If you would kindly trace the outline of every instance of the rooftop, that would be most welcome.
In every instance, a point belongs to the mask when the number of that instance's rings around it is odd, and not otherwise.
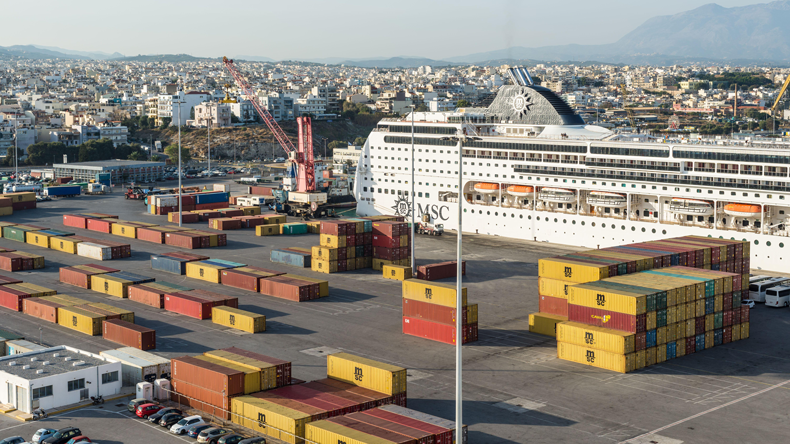
[[[84,162],[77,162],[64,164],[62,163],[57,163],[52,166],[55,168],[63,168],[84,167],[116,167],[123,166],[121,167],[150,166],[156,166],[165,165],[165,162],[158,162],[140,161],[115,159],[115,160],[94,161]]]
[[[88,367],[95,367],[108,362],[76,349],[59,346],[39,351],[33,351],[16,355],[7,356],[0,358],[0,371],[29,380],[37,379],[84,369]]]

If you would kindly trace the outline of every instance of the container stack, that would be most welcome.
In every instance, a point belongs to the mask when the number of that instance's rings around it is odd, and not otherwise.
[[[165,308],[164,301],[165,295],[169,293],[181,292],[185,292],[193,290],[192,288],[166,282],[152,282],[150,283],[131,285],[127,287],[128,295],[128,299],[133,301],[161,309]]]
[[[143,276],[132,273],[119,271],[119,272],[93,274],[90,276],[91,282],[90,286],[91,290],[120,298],[128,298],[128,289],[130,286],[142,284],[155,281],[154,278]]]
[[[172,399],[177,402],[226,420],[230,419],[231,398],[291,385],[291,363],[286,361],[232,347],[227,349],[211,351],[199,356],[175,358],[171,360],[172,378],[172,386],[175,393]]]
[[[530,331],[555,337],[555,327],[557,323],[568,320],[568,308],[569,286],[644,271],[679,265],[715,271],[723,271],[741,275],[740,287],[733,289],[734,297],[740,298],[740,291],[748,289],[750,263],[748,242],[695,236],[684,237],[638,243],[595,250],[584,251],[539,260],[539,312],[530,315]]]
[[[434,264],[430,264],[419,266],[417,268],[417,278],[422,280],[431,281],[449,278],[457,278],[457,261],[449,261]],[[466,261],[462,261],[462,276],[466,276]]]
[[[462,286],[462,305],[458,307],[456,297],[457,293],[455,284],[431,283],[417,279],[405,279],[402,285],[402,313],[403,333],[445,343],[456,344],[456,318],[460,315],[462,320],[463,330],[462,344],[478,341],[478,304],[467,304],[467,288]]]
[[[46,296],[42,296],[26,298],[22,301],[22,312],[26,314],[48,322],[56,323],[64,327],[93,336],[99,336],[103,334],[103,323],[107,320],[114,320],[123,321],[130,324],[134,324],[134,313],[130,311],[107,304],[97,303],[66,295],[59,295],[53,290],[49,290]]]
[[[340,272],[373,267],[373,221],[360,218],[334,221],[322,221],[320,227],[320,245],[312,247],[311,253],[312,257],[311,266],[313,271],[328,273]]]
[[[95,275],[120,272],[120,270],[96,264],[89,264],[85,265],[80,265],[69,267],[61,267],[59,270],[59,278],[60,282],[86,289],[91,289],[91,276]]]
[[[373,251],[372,268],[378,271],[382,271],[384,265],[398,265],[407,266],[411,264],[411,230],[408,223],[396,221],[383,221],[379,220],[372,223],[372,245]]]
[[[212,319],[212,308],[218,306],[226,306],[238,308],[238,298],[202,290],[191,290],[189,291],[168,292],[164,295],[164,309],[176,313],[182,314],[186,316],[201,320]]]
[[[210,210],[228,207],[229,193],[222,191],[205,191],[207,192],[187,193],[182,193],[181,200],[181,211],[184,213],[195,211]],[[146,202],[149,214],[164,215],[168,215],[173,212],[178,213],[178,195],[158,195],[146,197]]]
[[[373,409],[377,407],[392,405],[406,409],[406,369],[343,353],[327,356],[327,378],[316,381],[253,393],[231,399],[231,420],[235,423],[249,428],[256,432],[290,443],[304,443],[307,424],[324,419],[335,418],[342,422],[346,415]],[[379,439],[371,442],[387,442]],[[415,442],[401,440],[395,442]]]
[[[0,216],[5,216],[13,214],[14,211],[19,211],[23,210],[36,209],[36,192],[16,192],[14,193],[4,193],[0,199]]]

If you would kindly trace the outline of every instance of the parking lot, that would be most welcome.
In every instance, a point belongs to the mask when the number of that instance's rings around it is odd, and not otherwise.
[[[787,410],[790,364],[787,341],[780,340],[790,334],[790,310],[756,306],[752,311],[751,338],[666,362],[624,375],[557,360],[555,340],[528,332],[528,314],[538,310],[537,259],[573,250],[569,247],[475,235],[463,236],[469,303],[479,303],[479,341],[464,347],[464,421],[469,427],[469,440],[474,443],[530,442],[535,443],[578,442],[607,443],[628,441],[665,443],[782,442],[790,432]],[[341,350],[409,368],[408,407],[450,419],[454,417],[455,347],[401,334],[401,283],[380,278],[380,273],[369,269],[326,275],[269,262],[271,248],[315,246],[318,235],[255,237],[252,230],[228,231],[228,247],[197,250],[208,256],[330,280],[330,297],[308,302],[297,303],[149,269],[149,255],[178,249],[131,239],[132,257],[103,264],[164,281],[239,297],[239,308],[266,315],[267,332],[248,334],[58,282],[59,267],[91,263],[88,259],[0,238],[0,246],[46,255],[46,269],[13,274],[20,279],[54,289],[61,293],[134,310],[137,323],[157,330],[157,354],[168,358],[234,346],[293,361],[293,376],[307,381],[326,377],[326,354]],[[0,419],[0,438],[17,434],[27,438],[38,428],[52,421],[56,428],[74,424],[101,443],[174,442],[178,439],[140,421],[128,419],[126,409],[107,404],[103,409],[87,408],[36,423],[22,425]],[[121,219],[167,224],[166,218],[145,214],[143,203],[125,200],[118,189],[114,195],[81,197],[42,203],[37,210],[20,211],[3,220],[64,229],[95,238],[119,240],[116,236],[62,227],[61,214],[100,211],[119,215]],[[15,331],[37,342],[40,328],[44,344],[64,344],[96,352],[119,346],[98,337],[91,337],[1,308],[0,328]],[[456,238],[450,233],[440,237],[417,236],[415,242],[419,264],[454,259]]]

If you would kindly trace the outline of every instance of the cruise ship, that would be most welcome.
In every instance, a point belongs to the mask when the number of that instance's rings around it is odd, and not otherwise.
[[[790,270],[790,144],[780,142],[700,141],[658,139],[644,135],[620,134],[586,122],[554,92],[534,84],[524,68],[510,68],[513,84],[503,85],[487,108],[459,108],[452,112],[415,112],[402,118],[382,120],[370,134],[360,156],[354,184],[358,216],[399,214],[410,218],[413,198],[417,221],[427,219],[448,229],[457,229],[459,193],[463,196],[463,231],[482,234],[594,248],[687,235],[748,240],[751,244],[751,268],[773,271]],[[413,164],[415,179],[415,196],[410,196]],[[414,160],[411,156],[413,126]]]

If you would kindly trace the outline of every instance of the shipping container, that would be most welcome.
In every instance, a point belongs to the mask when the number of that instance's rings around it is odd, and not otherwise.
[[[567,322],[567,317],[551,314],[538,312],[529,314],[529,331],[533,333],[549,336],[553,338],[557,338],[557,325],[563,322]]]
[[[192,278],[214,283],[221,283],[221,271],[231,267],[213,263],[209,263],[205,261],[195,261],[186,263],[186,276]]]
[[[220,306],[216,306],[212,308],[212,322],[221,325],[252,333],[257,333],[265,331],[266,327],[265,323],[266,319],[264,315],[254,313],[236,308]]]
[[[418,318],[407,317],[403,316],[403,333],[408,335],[420,337],[437,341],[449,344],[455,344],[457,330],[455,326],[433,322]],[[462,344],[478,341],[478,324],[465,324],[462,329],[463,331]]]
[[[627,373],[635,370],[636,366],[636,353],[620,354],[592,348],[588,346],[578,345],[568,343],[558,342],[558,357],[561,359],[621,373]]]
[[[137,348],[141,350],[148,350],[156,348],[156,341],[155,330],[121,320],[105,320],[103,323],[103,338],[126,346]]]
[[[280,298],[298,302],[306,301],[311,299],[311,288],[316,285],[309,282],[292,279],[284,276],[277,276],[260,280],[260,293]]]
[[[116,350],[108,350],[98,353],[109,362],[121,362],[122,384],[126,387],[133,387],[140,382],[148,382],[152,383],[162,375],[159,372],[159,366],[155,363],[140,357],[129,354],[124,351],[126,349],[120,349]]]
[[[402,299],[402,315],[450,325],[455,325],[457,317],[457,311],[455,308],[409,299]],[[461,313],[462,324],[478,323],[478,304],[470,304],[462,308]]]
[[[210,319],[212,314],[213,301],[199,298],[178,292],[164,294],[164,306],[165,310],[181,314],[201,320],[206,319]]]
[[[305,425],[312,420],[312,415],[295,410],[252,396],[241,396],[233,399],[231,403],[232,421],[254,431],[283,441],[290,444],[304,444]]]
[[[567,317],[568,315],[568,303],[567,299],[549,296],[539,295],[539,312],[549,314]]]
[[[285,264],[303,268],[310,268],[311,253],[307,253],[284,249],[273,249],[270,254],[270,259],[272,262]]]
[[[334,353],[327,356],[327,377],[390,395],[406,393],[406,369],[399,367],[346,353]]]
[[[240,356],[271,364],[276,367],[277,375],[277,387],[291,384],[291,363],[287,361],[282,360],[268,356],[253,352],[234,347],[229,347],[219,351],[230,353],[234,355]],[[206,354],[211,354],[214,352],[210,352]]]
[[[556,337],[558,342],[563,342],[596,349],[618,354],[625,354],[632,353],[636,351],[635,335],[633,334],[606,328],[592,326],[574,322],[564,322],[557,325],[557,332]]]
[[[402,288],[402,297],[451,307],[457,307],[456,285],[452,284],[436,283],[437,282],[430,283],[416,279],[408,279],[403,281]],[[467,306],[467,291],[466,287],[462,287],[461,302],[461,306]]]
[[[81,242],[77,244],[77,255],[91,259],[104,261],[113,259],[111,247],[88,242]]]
[[[173,358],[171,362],[172,374],[172,379],[182,381],[199,386],[218,393],[223,392],[228,396],[239,395],[243,393],[244,387],[244,373],[240,371],[230,369],[226,367],[202,361],[193,357],[183,356],[185,357]]]
[[[171,396],[171,400],[177,403],[191,408],[225,421],[230,420],[231,396],[226,395],[219,391],[210,390],[196,384],[192,384],[181,380],[173,379],[171,381],[173,393]]]
[[[261,378],[260,372],[251,367],[242,365],[213,357],[208,355],[198,355],[192,357],[198,360],[211,364],[222,367],[235,372],[241,372],[243,375],[243,395],[259,392],[261,388],[260,384]]]
[[[636,315],[631,315],[594,308],[568,304],[568,317],[569,321],[619,330],[630,333],[638,333],[646,331],[647,323],[646,314]]]
[[[102,324],[106,317],[73,307],[58,307],[58,317],[57,324],[93,336],[100,336],[102,333]]]
[[[169,245],[183,248],[192,249],[202,248],[201,237],[194,235],[181,232],[176,233],[165,233],[165,244]]]
[[[455,277],[457,276],[457,261],[452,261],[450,262],[445,262],[434,264],[424,265],[417,267],[417,278],[430,281]],[[462,274],[465,275],[466,262],[462,260]]]

